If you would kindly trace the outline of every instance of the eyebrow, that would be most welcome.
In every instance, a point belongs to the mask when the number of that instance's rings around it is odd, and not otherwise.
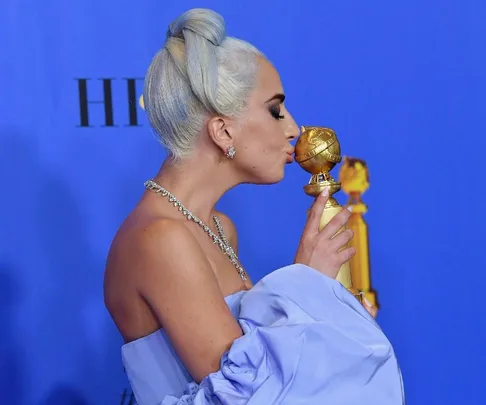
[[[268,103],[274,100],[279,100],[281,104],[282,103],[283,103],[285,99],[285,95],[281,93],[277,93],[272,97],[265,102]]]

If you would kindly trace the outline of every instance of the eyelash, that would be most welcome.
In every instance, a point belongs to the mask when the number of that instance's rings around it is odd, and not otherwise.
[[[274,106],[270,108],[270,112],[273,117],[278,120],[280,120],[284,118],[284,116],[282,115],[280,115],[280,110],[279,106]]]

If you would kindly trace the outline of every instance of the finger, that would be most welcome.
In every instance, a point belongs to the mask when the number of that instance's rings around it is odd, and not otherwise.
[[[352,239],[354,235],[354,232],[350,229],[345,229],[345,230],[339,233],[332,239],[331,238],[330,247],[333,252],[338,251],[342,248],[346,246]]]
[[[337,253],[336,258],[337,263],[341,266],[344,263],[351,259],[356,253],[356,251],[354,247],[348,247]]]
[[[363,297],[363,303],[365,307],[370,314],[374,318],[376,318],[377,312],[377,308],[371,304],[371,302],[365,297]]]
[[[337,214],[336,214],[322,230],[321,233],[325,239],[329,239],[334,237],[342,227],[344,227],[348,221],[352,213],[347,209],[343,209]]]
[[[304,233],[308,233],[317,234],[319,231],[320,223],[323,211],[328,200],[329,194],[329,189],[327,186],[323,191],[315,200],[311,208],[308,220],[306,224],[304,229]]]

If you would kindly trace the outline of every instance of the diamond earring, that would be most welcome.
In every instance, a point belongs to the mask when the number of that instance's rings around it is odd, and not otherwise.
[[[233,146],[229,146],[225,154],[225,156],[229,159],[233,159],[236,153],[236,151],[234,147]]]

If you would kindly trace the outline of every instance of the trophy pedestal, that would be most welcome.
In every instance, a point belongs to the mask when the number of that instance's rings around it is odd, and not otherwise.
[[[325,208],[322,214],[320,221],[320,225],[319,230],[322,230],[331,220],[331,219],[343,209],[340,205],[331,205],[328,203]],[[348,288],[352,288],[352,281],[351,276],[350,263],[346,261],[341,267],[336,278],[344,287]],[[337,232],[339,233],[345,230],[345,227],[343,227]]]
[[[341,265],[340,269],[336,277],[337,282],[338,281],[346,288],[361,302],[362,300],[362,295],[359,290],[353,287],[354,281],[354,275],[351,271],[351,262],[347,261]],[[336,215],[344,208],[338,204],[334,198],[330,197],[327,204],[323,211],[320,221],[320,225],[319,230],[322,230],[332,219]],[[342,227],[337,234],[345,230],[347,227]],[[343,249],[347,247],[346,245]]]
[[[351,245],[355,247],[356,253],[357,254],[350,259],[351,275],[354,286],[360,290],[362,294],[373,306],[378,307],[376,293],[372,290],[370,276],[369,239],[367,225],[362,215],[367,211],[366,205],[361,202],[355,204],[351,203],[349,204],[352,208],[352,214],[347,224],[348,228],[352,230],[354,235]]]

